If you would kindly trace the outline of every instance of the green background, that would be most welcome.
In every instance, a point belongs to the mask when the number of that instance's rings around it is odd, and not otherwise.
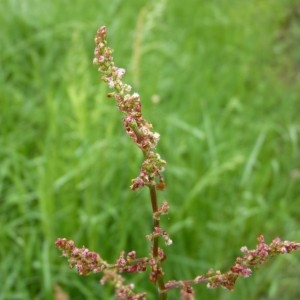
[[[136,250],[140,256],[148,255],[150,247],[144,236],[151,232],[151,209],[147,191],[130,192],[131,179],[138,175],[142,155],[125,134],[121,124],[121,113],[117,111],[114,102],[106,98],[107,89],[93,65],[94,37],[99,26],[106,25],[116,64],[127,69],[125,79],[141,96],[144,114],[161,136],[157,150],[167,162],[165,176],[168,188],[158,197],[169,200],[170,214],[162,219],[162,225],[170,234],[174,244],[166,249],[168,258],[165,264],[166,279],[189,279],[204,273],[210,268],[228,270],[240,254],[240,246],[255,247],[257,235],[263,233],[268,243],[278,235],[283,239],[300,241],[300,76],[300,7],[297,1],[279,0],[188,0],[132,1],[110,0],[95,1],[77,0],[72,1],[2,0],[0,4],[0,163],[0,299],[80,299],[113,299],[111,287],[99,285],[100,275],[81,277],[73,270],[69,270],[67,262],[54,245],[56,237],[67,237],[100,253],[105,260],[113,262],[122,250]],[[203,285],[195,287],[197,299],[299,299],[300,255],[296,254],[279,256],[246,280],[239,279],[233,293],[223,289],[209,290]],[[156,299],[156,289],[147,280],[147,274],[129,275],[128,282],[135,282],[137,291],[149,290],[149,299]],[[171,291],[169,299],[179,299],[179,291]]]

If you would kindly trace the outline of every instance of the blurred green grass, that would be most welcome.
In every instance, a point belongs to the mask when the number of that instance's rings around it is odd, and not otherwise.
[[[60,287],[73,299],[110,299],[111,288],[99,286],[97,275],[82,278],[69,269],[54,246],[56,237],[67,237],[98,251],[106,260],[114,260],[121,250],[135,250],[145,256],[150,249],[144,237],[151,229],[150,206],[146,190],[134,193],[129,190],[130,180],[136,176],[142,157],[122,131],[120,114],[105,96],[107,91],[92,63],[94,45],[93,40],[98,26],[108,26],[110,44],[115,50],[115,62],[128,70],[126,78],[142,96],[144,113],[161,135],[158,151],[168,163],[166,173],[168,188],[161,197],[169,200],[171,207],[170,215],[161,222],[171,234],[174,244],[167,249],[168,259],[165,265],[167,279],[192,278],[211,267],[225,271],[234,261],[242,245],[254,247],[256,237],[263,232],[268,242],[277,235],[285,239],[300,240],[299,222],[300,214],[299,75],[300,61],[297,47],[300,36],[300,8],[294,1],[282,0],[250,1],[188,1],[183,4],[179,1],[92,1],[23,1],[3,0],[0,4],[1,45],[0,110],[0,199],[1,203],[0,222],[0,299],[55,299],[54,287]],[[299,299],[299,253],[278,258],[246,280],[239,280],[234,293],[219,289],[209,291],[203,286],[195,287],[199,299]],[[138,290],[150,288],[150,299],[155,299],[155,288],[147,283],[145,273],[133,278]],[[178,299],[178,294],[172,292],[169,299]]]

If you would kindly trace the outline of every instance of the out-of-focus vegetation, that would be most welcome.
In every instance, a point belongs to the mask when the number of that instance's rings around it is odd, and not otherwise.
[[[106,24],[117,65],[128,70],[126,79],[141,95],[145,115],[161,135],[158,151],[168,163],[166,170],[167,191],[160,198],[167,198],[171,206],[170,215],[162,220],[162,226],[170,233],[174,243],[167,249],[168,259],[165,264],[166,278],[187,279],[206,272],[210,267],[224,271],[231,266],[241,246],[254,247],[258,235],[263,232],[268,242],[276,236],[291,240],[300,240],[300,118],[300,55],[300,6],[291,0],[243,1],[239,0],[199,1],[119,1],[75,1],[2,0],[0,4],[0,65],[0,206],[0,299],[77,299],[112,299],[110,288],[100,286],[98,276],[80,277],[69,268],[53,245],[57,237],[67,237],[100,253],[105,260],[114,261],[121,251],[135,249],[141,255],[147,254],[150,246],[144,237],[151,231],[151,212],[147,191],[130,192],[130,179],[136,177],[142,157],[125,135],[114,103],[106,99],[106,86],[99,82],[99,74],[92,64],[95,34],[98,27]],[[248,279],[239,281],[234,292],[218,289],[209,291],[203,285],[196,288],[198,299],[299,299],[300,254],[282,256],[261,269]],[[155,288],[148,282],[145,273],[134,277],[128,276],[128,280],[135,282],[138,291],[149,289],[149,299],[155,298]],[[169,299],[177,299],[179,295],[172,291]]]

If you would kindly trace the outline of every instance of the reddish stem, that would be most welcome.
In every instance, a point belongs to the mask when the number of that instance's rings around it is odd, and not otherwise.
[[[149,186],[151,202],[152,206],[153,216],[157,213],[158,209],[157,196],[156,191],[156,187],[153,185]],[[159,274],[157,278],[160,293],[159,298],[161,300],[166,300],[167,298],[167,293],[163,292],[166,290],[164,281],[163,276]],[[158,251],[159,237],[157,236],[156,238],[155,236],[153,242],[152,255],[155,260],[158,258]],[[153,217],[153,232],[157,226],[158,228],[159,226],[159,219]]]

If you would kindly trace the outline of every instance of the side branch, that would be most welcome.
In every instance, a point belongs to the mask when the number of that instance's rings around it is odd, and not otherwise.
[[[221,286],[229,290],[233,290],[238,277],[242,277],[246,278],[251,276],[254,268],[267,262],[270,258],[278,255],[292,252],[300,249],[300,243],[288,241],[282,241],[277,237],[268,245],[265,243],[264,236],[260,235],[258,238],[258,242],[256,249],[248,250],[245,246],[240,249],[244,253],[244,257],[238,257],[230,270],[224,273],[217,271],[210,270],[204,275],[197,276],[196,279],[179,281],[174,280],[168,281],[165,285],[166,289],[181,288],[184,286],[189,286],[201,283],[206,283],[208,288],[215,288]]]

